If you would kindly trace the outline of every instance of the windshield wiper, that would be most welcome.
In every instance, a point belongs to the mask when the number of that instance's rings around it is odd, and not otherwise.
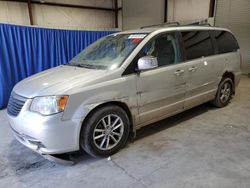
[[[95,69],[95,66],[87,64],[82,64],[74,63],[70,63],[65,65],[70,66],[81,67],[84,68]]]
[[[87,64],[76,64],[75,66],[84,68],[93,69],[97,69],[96,66]]]
[[[94,69],[105,69],[103,70],[107,69],[107,67],[102,65],[96,65],[86,64],[74,63],[70,63],[66,65],[70,66],[74,66],[83,68]]]

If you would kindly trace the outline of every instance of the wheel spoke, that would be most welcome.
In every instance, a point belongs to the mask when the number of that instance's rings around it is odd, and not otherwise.
[[[228,94],[225,94],[224,99],[225,97],[225,101],[228,100],[229,96]]]
[[[109,115],[108,118],[108,126],[111,126],[111,115]]]
[[[118,118],[116,118],[116,119],[111,126],[113,128],[120,119]]]
[[[121,136],[121,134],[116,132],[112,132],[114,136],[115,135],[119,137]]]
[[[222,88],[221,86],[221,91],[224,92],[225,90],[225,86],[224,84]]]
[[[120,124],[116,125],[113,129],[113,131],[117,129],[123,125],[121,122]]]
[[[108,149],[110,138],[109,136],[108,136],[106,144],[106,149]]]
[[[100,148],[102,148],[104,144],[107,139],[108,138],[104,137],[100,146]]]
[[[113,135],[110,135],[110,137],[116,144],[118,140],[117,141]]]
[[[106,140],[106,137],[104,137],[101,143],[100,147],[102,148]]]
[[[102,132],[103,134],[104,130],[105,129],[95,129],[94,132]]]
[[[223,93],[222,96],[220,98],[223,103],[224,101],[224,97],[225,97]]]
[[[220,99],[223,100],[224,100],[225,95],[223,94]]]
[[[96,139],[94,140],[101,138],[105,136],[105,134],[100,134],[102,135],[99,135],[93,138]]]
[[[105,123],[104,117],[101,121],[104,127],[106,128],[107,126],[106,121]]]

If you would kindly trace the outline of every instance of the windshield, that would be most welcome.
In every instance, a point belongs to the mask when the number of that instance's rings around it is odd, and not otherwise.
[[[69,65],[74,66],[97,69],[114,69],[118,67],[119,67],[132,51],[141,41],[145,38],[146,34],[116,34],[108,36],[107,36],[100,39],[88,47],[86,48],[81,52],[74,58],[71,60]]]

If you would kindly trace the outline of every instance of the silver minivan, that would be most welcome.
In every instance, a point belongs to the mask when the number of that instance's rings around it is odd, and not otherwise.
[[[13,90],[7,108],[8,119],[16,139],[26,146],[44,155],[67,153],[83,149],[92,156],[101,157],[112,155],[125,145],[130,134],[135,135],[136,130],[144,126],[176,114],[206,102],[211,101],[216,107],[223,107],[227,105],[235,92],[235,88],[239,83],[241,71],[240,69],[241,57],[238,44],[232,33],[228,29],[204,26],[174,26],[170,27],[154,27],[116,33],[100,39],[85,49],[69,62],[69,64],[50,69],[30,77],[18,83]]]

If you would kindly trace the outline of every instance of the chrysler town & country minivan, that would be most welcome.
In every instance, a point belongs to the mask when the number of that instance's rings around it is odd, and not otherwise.
[[[174,26],[170,27],[154,27],[116,33],[100,39],[82,51],[66,65],[50,69],[32,76],[18,83],[13,90],[7,108],[8,119],[16,139],[26,146],[44,155],[67,153],[83,149],[92,156],[101,157],[112,155],[125,145],[130,133],[135,133],[137,129],[181,112],[206,102],[211,101],[216,107],[223,107],[227,105],[235,92],[235,88],[239,83],[241,71],[240,69],[241,57],[238,44],[232,33],[228,29],[204,26]]]

